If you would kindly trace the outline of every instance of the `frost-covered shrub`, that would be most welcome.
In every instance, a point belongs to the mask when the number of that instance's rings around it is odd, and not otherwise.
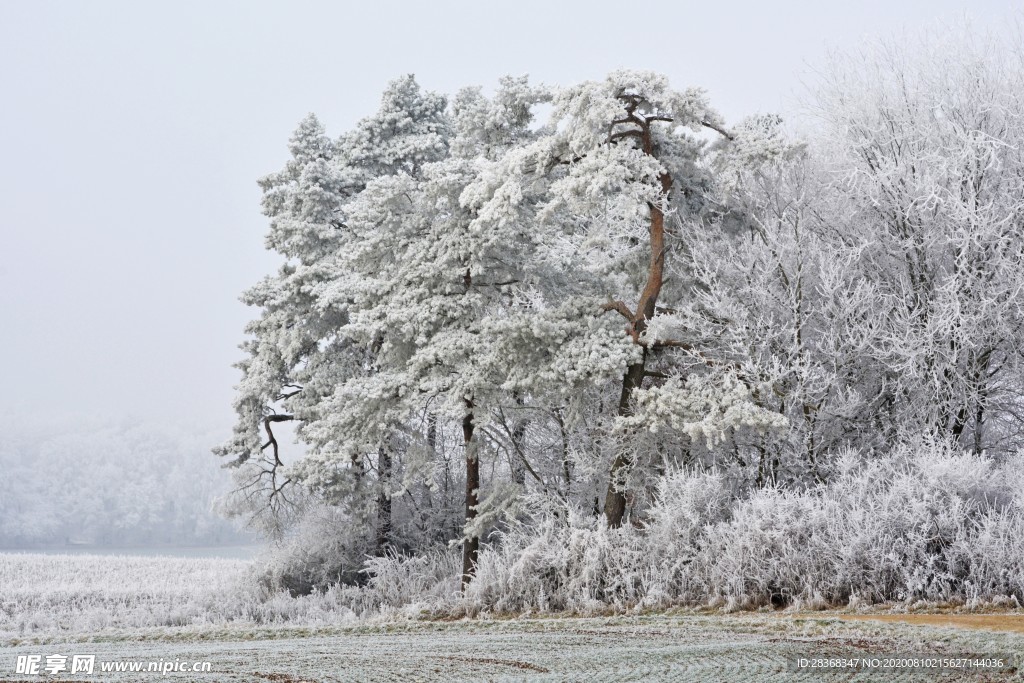
[[[634,524],[609,529],[602,518],[534,492],[521,507],[532,512],[510,522],[481,547],[476,575],[463,594],[458,593],[459,560],[454,549],[406,555],[394,552],[372,557],[368,538],[346,538],[344,519],[325,511],[309,517],[300,532],[290,539],[266,569],[268,603],[284,600],[274,592],[309,593],[310,604],[297,608],[306,620],[329,605],[358,614],[376,613],[573,611],[582,612],[678,604],[719,604],[731,609],[792,605],[805,607],[889,601],[985,601],[1024,598],[1024,455],[998,461],[986,455],[963,453],[944,441],[921,438],[900,445],[884,456],[846,452],[830,465],[828,482],[800,490],[780,486],[749,489],[719,471],[670,470],[661,478],[652,504]],[[263,606],[260,619],[293,619],[282,605],[272,610]]]
[[[898,447],[885,457],[847,453],[835,463],[830,481],[802,490],[770,487],[745,491],[718,472],[671,471],[664,476],[642,525],[610,530],[602,521],[574,510],[535,501],[533,516],[519,521],[482,550],[476,578],[466,591],[463,605],[470,610],[525,611],[573,610],[584,611],[640,605],[719,604],[734,609],[767,605],[813,607],[851,603],[918,600],[978,602],[1007,599],[1024,602],[1024,513],[1019,456],[1000,463],[987,456],[960,452],[942,440],[918,439]]]
[[[640,600],[647,570],[646,547],[641,536],[632,528],[609,529],[602,519],[583,515],[577,510],[536,499],[530,518],[516,522],[499,535],[499,540],[482,549],[475,578],[465,592],[466,603],[470,608],[501,611],[554,610],[590,611],[596,608],[634,604]]]
[[[325,590],[334,585],[353,585],[365,583],[367,575],[363,572],[367,556],[374,551],[373,529],[358,523],[346,512],[336,507],[322,505],[310,508],[292,532],[281,541],[264,561],[261,579],[266,588],[271,591],[282,589],[293,595],[307,595],[316,590]]]
[[[830,483],[798,493],[769,488],[758,491],[735,505],[730,519],[706,529],[707,543],[694,563],[695,579],[702,581],[708,594],[740,606],[800,600],[810,604],[900,600],[978,600],[1010,595],[1024,600],[1024,514],[1018,478],[1000,476],[1005,469],[986,456],[958,453],[943,442],[923,440],[897,448],[883,459],[861,460],[848,456]]]
[[[456,551],[428,551],[418,556],[404,555],[389,551],[385,556],[368,558],[365,571],[369,578],[368,588],[380,604],[397,607],[419,604],[428,609],[451,604],[459,591],[461,558]]]
[[[706,530],[706,543],[699,550],[693,579],[711,596],[721,594],[743,606],[771,600],[781,602],[793,595],[801,593],[800,578],[808,574],[821,575],[820,563],[827,563],[828,559],[812,549],[811,545],[827,523],[827,517],[813,498],[769,488],[758,492],[749,499],[738,504],[729,521],[720,523]]]
[[[666,474],[659,483],[655,504],[647,511],[646,538],[650,560],[656,564],[656,570],[652,572],[652,583],[647,588],[646,600],[651,604],[682,599],[698,599],[704,589],[692,585],[690,565],[698,551],[705,545],[705,531],[707,527],[728,519],[731,506],[737,495],[736,487],[720,473],[701,473],[684,470],[674,470]]]
[[[847,453],[835,463],[828,482],[804,490],[744,489],[719,472],[669,471],[641,523],[611,530],[602,519],[534,492],[522,508],[532,512],[512,521],[482,546],[475,578],[460,594],[458,549],[372,557],[370,541],[356,533],[350,519],[327,509],[311,513],[271,560],[252,571],[248,562],[224,560],[0,555],[0,634],[222,624],[344,624],[367,619],[419,618],[423,615],[550,611],[594,612],[680,604],[751,608],[769,604],[808,607],[890,601],[933,601],[1024,603],[1024,457],[998,461],[983,455],[964,454],[942,441],[920,439],[898,447],[885,457]]]

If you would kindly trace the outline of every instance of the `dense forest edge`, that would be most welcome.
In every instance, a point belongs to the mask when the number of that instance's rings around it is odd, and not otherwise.
[[[466,611],[592,610],[641,606],[817,606],[926,601],[1021,603],[1024,598],[1024,379],[1024,70],[1022,44],[962,29],[836,56],[811,88],[796,123],[769,114],[726,123],[699,88],[677,90],[655,72],[619,71],[601,80],[555,88],[508,76],[491,95],[472,87],[447,96],[423,90],[411,75],[389,84],[378,112],[335,138],[310,114],[292,135],[287,166],[260,180],[270,227],[265,243],[284,263],[242,297],[260,313],[247,329],[234,437],[215,451],[234,469],[237,488],[228,507],[277,543],[261,574],[267,587],[301,595],[331,590],[378,606],[431,605]]]

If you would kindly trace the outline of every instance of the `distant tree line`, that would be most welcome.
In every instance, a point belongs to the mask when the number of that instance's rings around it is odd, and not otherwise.
[[[35,427],[10,419],[0,452],[0,547],[57,546],[71,544],[107,546],[198,545],[249,542],[253,539],[215,511],[215,499],[227,490],[231,479],[209,457],[202,435],[183,436],[183,432],[139,422],[113,423],[94,420],[72,420],[56,428],[40,424]]]

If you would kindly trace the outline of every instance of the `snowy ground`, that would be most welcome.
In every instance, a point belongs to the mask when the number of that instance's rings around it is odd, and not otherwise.
[[[789,672],[787,662],[796,657],[855,655],[967,655],[1024,654],[1024,634],[946,629],[875,622],[846,623],[829,617],[802,617],[762,614],[741,616],[652,616],[408,623],[367,627],[304,629],[285,627],[258,629],[237,627],[169,629],[34,639],[5,647],[0,657],[0,680],[45,680],[47,676],[14,676],[17,655],[94,654],[98,661],[210,661],[210,674],[101,674],[68,676],[66,680],[143,681],[154,680],[321,682],[356,681],[672,681],[974,680],[979,681],[1024,680],[1020,673],[851,673]]]
[[[918,624],[840,621],[836,614],[693,614],[586,618],[485,619],[453,621],[401,620],[379,614],[365,618],[342,612],[329,596],[296,599],[256,592],[249,562],[234,560],[0,554],[0,681],[277,681],[283,683],[357,681],[622,681],[903,680],[1024,680],[1020,674],[902,673],[827,674],[786,670],[796,657],[852,655],[1024,655],[1024,617],[970,617],[972,630],[933,625],[935,617],[914,616]],[[210,662],[210,673],[100,673],[103,662],[148,663]],[[39,656],[42,670],[48,655],[66,656],[69,667],[56,676],[18,674],[18,657]],[[94,674],[71,673],[70,664],[74,655],[96,655]]]

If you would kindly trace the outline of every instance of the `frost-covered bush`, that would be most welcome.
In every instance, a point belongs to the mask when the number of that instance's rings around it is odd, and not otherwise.
[[[700,599],[704,588],[693,585],[691,565],[697,553],[706,543],[706,528],[729,519],[730,509],[738,493],[735,483],[729,482],[721,473],[702,473],[683,470],[676,470],[666,474],[659,483],[656,501],[648,511],[645,538],[650,560],[656,563],[657,569],[651,573],[652,581],[646,590],[646,601],[656,603]]]
[[[524,515],[509,522],[481,548],[475,579],[459,593],[460,558],[456,548],[407,555],[394,551],[372,556],[370,542],[354,532],[351,541],[340,542],[351,520],[328,509],[308,516],[301,530],[269,562],[250,571],[248,563],[224,560],[0,555],[0,633],[11,636],[46,631],[222,624],[343,624],[366,619],[418,618],[424,615],[570,611],[585,613],[676,605],[716,605],[731,609],[789,605],[801,608],[884,602],[1024,603],[1024,455],[1003,460],[962,452],[944,441],[917,438],[882,456],[848,451],[836,462],[829,481],[800,491],[775,487],[747,489],[721,473],[677,470],[666,473],[643,519],[617,529],[608,527],[601,517],[538,493],[528,496]]]
[[[404,614],[555,611],[593,612],[611,609],[711,604],[736,609],[791,605],[805,608],[893,601],[1024,601],[1024,455],[998,461],[988,456],[961,452],[946,441],[918,437],[882,455],[846,451],[833,463],[828,481],[802,490],[777,486],[750,488],[721,472],[675,469],[662,476],[651,506],[632,524],[610,529],[600,516],[534,492],[521,508],[530,512],[510,522],[481,548],[475,579],[459,595],[457,580],[460,568],[454,551],[411,555],[394,553],[361,559],[366,585],[329,596],[356,613],[398,611]],[[343,560],[310,565],[318,569],[356,561],[349,546],[331,546],[319,541],[318,552],[335,549]]]
[[[278,543],[263,563],[261,579],[267,590],[285,590],[294,595],[307,595],[317,590],[324,590],[334,585],[353,585],[365,583],[366,575],[364,569],[367,556],[373,552],[374,542],[372,530],[354,520],[350,514],[340,508],[319,504],[307,510],[293,531]]]
[[[613,530],[594,517],[560,506],[533,504],[534,515],[515,524],[481,552],[477,576],[465,593],[465,608],[501,611],[556,610],[590,611],[639,605],[716,604],[732,609],[790,605],[808,607],[893,601],[1024,601],[1024,488],[1021,484],[1022,456],[999,462],[987,456],[959,452],[944,440],[918,439],[895,448],[889,456],[868,456],[849,451],[839,459],[830,481],[801,491],[770,487],[745,491],[720,473],[677,470],[666,474],[642,523]]]
[[[582,515],[578,510],[548,503],[537,497],[531,517],[515,523],[498,535],[499,539],[481,552],[474,581],[466,588],[465,599],[471,609],[485,609],[498,611],[559,610],[587,611],[608,606],[619,607],[637,603],[642,597],[648,567],[644,539],[631,528],[610,529],[601,518]]]
[[[829,557],[822,555],[821,540],[829,522],[828,514],[815,497],[769,488],[760,491],[736,505],[729,520],[705,530],[706,541],[691,569],[692,579],[709,598],[726,597],[729,607],[748,607],[770,602],[783,602],[796,595],[805,595],[802,582],[809,576],[820,576],[828,571]]]
[[[845,451],[829,469],[829,480],[804,489],[744,486],[743,481],[721,472],[673,469],[661,478],[651,504],[633,524],[610,529],[601,517],[535,491],[520,508],[531,512],[509,522],[482,547],[474,580],[459,594],[460,565],[455,550],[373,555],[370,540],[357,535],[344,542],[345,519],[328,509],[308,517],[301,532],[288,540],[264,571],[268,602],[286,600],[273,594],[282,588],[359,615],[390,612],[399,614],[558,611],[590,612],[645,606],[716,604],[731,609],[792,605],[804,607],[918,600],[973,602],[1024,598],[1024,454],[1001,460],[961,451],[944,440],[918,437],[883,455]],[[272,618],[292,619],[280,605]],[[299,610],[310,619],[309,606]]]
[[[694,563],[695,580],[702,581],[708,595],[738,606],[801,601],[807,604],[832,604],[850,601],[975,600],[1011,596],[1024,602],[1024,509],[1019,476],[1006,475],[1020,464],[1020,456],[998,464],[986,456],[957,453],[947,443],[923,440],[899,447],[888,457],[870,460],[847,454],[836,477],[826,485],[799,492],[766,488],[735,504],[730,519],[706,529],[707,543]]]
[[[378,604],[397,607],[419,605],[429,610],[452,604],[459,591],[459,573],[461,569],[461,557],[454,550],[425,552],[419,555],[402,555],[396,552],[389,552],[383,556],[368,558],[365,571],[369,578],[367,587]]]

